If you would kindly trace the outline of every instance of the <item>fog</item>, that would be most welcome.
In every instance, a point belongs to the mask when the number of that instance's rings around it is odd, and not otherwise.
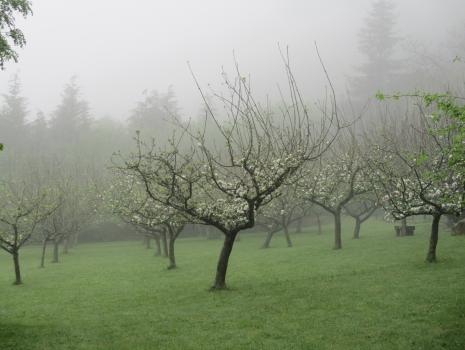
[[[345,92],[347,80],[361,60],[357,45],[358,34],[369,11],[372,0],[345,1],[340,0],[324,1],[215,1],[211,0],[191,1],[132,1],[50,0],[33,2],[34,15],[26,20],[18,19],[18,25],[25,33],[27,45],[19,51],[19,64],[9,62],[1,73],[0,92],[6,92],[10,76],[19,71],[23,93],[28,98],[31,119],[40,109],[47,116],[56,108],[64,85],[75,75],[83,96],[89,102],[93,118],[110,116],[119,120],[125,120],[145,90],[155,89],[162,92],[172,85],[184,116],[194,115],[198,111],[201,101],[187,65],[188,60],[202,86],[210,84],[215,87],[220,86],[222,66],[227,72],[233,69],[233,51],[244,75],[250,75],[254,89],[260,98],[276,92],[276,84],[285,84],[283,65],[278,46],[289,47],[292,66],[300,87],[309,100],[320,97],[324,92],[326,81],[315,52],[314,42],[318,43],[323,59],[339,93]],[[432,1],[395,1],[397,18],[396,30],[406,48],[414,41],[430,48],[439,47],[447,40],[448,34],[464,22],[463,0]]]
[[[0,0],[0,296],[0,349],[335,349],[465,349],[465,278],[465,46],[465,0],[250,1],[188,0],[167,1],[63,0]]]

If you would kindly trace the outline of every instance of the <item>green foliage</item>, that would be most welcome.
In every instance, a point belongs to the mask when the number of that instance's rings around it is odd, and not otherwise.
[[[378,91],[375,96],[379,101],[383,101],[385,100],[385,96],[383,92],[379,91]]]
[[[11,285],[10,257],[0,253],[0,284],[2,299],[0,337],[2,350],[137,349],[260,349],[377,350],[396,349],[461,350],[465,348],[465,295],[463,237],[442,236],[439,248],[443,259],[430,267],[422,263],[428,232],[426,227],[418,223],[414,236],[396,240],[392,226],[373,221],[367,223],[360,241],[347,239],[345,250],[336,252],[327,248],[333,239],[327,226],[324,235],[316,235],[316,229],[294,236],[295,248],[289,249],[282,240],[276,240],[273,249],[259,250],[264,235],[243,235],[231,258],[231,291],[211,293],[206,290],[212,277],[220,241],[199,239],[181,239],[177,245],[180,269],[167,272],[164,258],[156,258],[138,242],[81,245],[62,258],[64,262],[41,271],[38,267],[39,247],[25,247],[23,254],[25,284],[19,288]],[[344,237],[349,238],[351,227],[347,228]]]
[[[434,123],[439,123],[446,118],[451,121],[433,131],[439,137],[443,136],[444,137],[450,135],[452,140],[450,149],[444,150],[449,160],[449,165],[456,167],[456,170],[463,172],[465,168],[465,111],[464,98],[454,96],[450,94],[429,93],[419,94],[427,107],[432,107],[434,111],[431,117]]]
[[[429,155],[424,151],[423,151],[419,153],[417,158],[416,159],[416,165],[419,166],[420,166],[426,163],[429,159]]]
[[[454,167],[461,172],[465,172],[465,98],[452,95],[448,93],[432,93],[416,92],[412,94],[405,94],[397,93],[393,95],[386,95],[381,91],[376,92],[376,98],[380,101],[387,99],[398,100],[402,97],[408,97],[421,98],[426,108],[432,108],[433,110],[430,116],[433,126],[429,131],[434,137],[451,137],[451,142],[450,147],[442,148],[441,150],[443,154],[449,161],[449,165]],[[419,164],[426,161],[426,156],[424,153],[422,157],[418,157]]]
[[[3,69],[6,62],[12,60],[17,62],[18,58],[17,52],[13,50],[13,46],[23,47],[26,42],[25,38],[21,30],[16,27],[15,20],[15,15],[18,14],[26,17],[32,13],[31,4],[29,0],[1,0],[0,5],[0,69]]]

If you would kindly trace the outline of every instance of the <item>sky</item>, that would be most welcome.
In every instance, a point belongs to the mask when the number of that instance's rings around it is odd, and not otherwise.
[[[108,116],[121,120],[126,119],[145,90],[165,91],[172,85],[184,116],[193,116],[199,111],[201,100],[188,67],[189,62],[202,88],[221,89],[221,73],[223,69],[232,75],[235,55],[243,76],[250,76],[254,91],[260,99],[277,94],[277,85],[285,87],[285,75],[278,47],[289,48],[291,65],[301,90],[309,99],[321,97],[327,84],[315,51],[316,42],[329,73],[338,90],[344,90],[347,78],[361,60],[357,47],[357,37],[373,0],[318,0],[234,0],[173,0],[169,1],[147,0],[34,0],[33,5],[34,16],[16,21],[28,40],[26,47],[19,50],[20,63],[7,63],[6,70],[0,72],[0,93],[6,92],[9,80],[14,73],[19,72],[23,87],[23,93],[28,99],[31,119],[39,110],[50,116],[60,100],[61,91],[72,76],[76,76],[84,98],[90,103],[92,115],[96,118]],[[436,44],[461,21],[465,23],[465,0],[396,0],[397,30],[402,37],[428,45]]]

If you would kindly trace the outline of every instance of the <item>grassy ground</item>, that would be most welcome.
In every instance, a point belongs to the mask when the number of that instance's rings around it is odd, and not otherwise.
[[[294,248],[285,247],[283,237],[278,234],[272,242],[272,249],[259,250],[264,235],[245,236],[237,243],[232,255],[228,278],[231,291],[208,292],[221,242],[196,239],[179,240],[177,247],[179,269],[167,271],[165,259],[156,257],[139,242],[80,245],[65,256],[60,264],[50,264],[44,269],[39,269],[39,248],[27,247],[22,252],[24,286],[14,286],[10,257],[0,253],[0,349],[245,349],[465,349],[465,237],[441,236],[438,249],[439,263],[430,265],[424,263],[428,239],[426,227],[418,228],[415,237],[394,238],[393,227],[371,221],[362,228],[362,238],[357,241],[350,239],[350,232],[345,233],[342,251],[333,251],[330,227],[323,236],[310,232],[294,235]]]

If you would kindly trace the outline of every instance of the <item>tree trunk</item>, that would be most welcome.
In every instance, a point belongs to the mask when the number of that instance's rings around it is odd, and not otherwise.
[[[269,231],[261,248],[264,249],[269,248],[271,240],[275,232],[275,231],[271,230],[273,231]]]
[[[45,260],[46,248],[48,240],[46,239],[44,239],[42,246],[41,260],[40,267],[40,268],[44,268],[45,266]]]
[[[53,255],[52,263],[58,263],[59,261],[59,242],[55,240],[54,242]]]
[[[295,233],[301,233],[302,231],[302,223],[303,219],[301,217],[297,222],[296,224],[296,228]]]
[[[151,247],[150,241],[150,237],[148,236],[146,236],[146,240],[145,241],[146,245],[146,249],[150,249]]]
[[[355,220],[355,225],[353,237],[355,239],[359,239],[360,236],[361,220],[359,217],[356,217]]]
[[[76,247],[78,243],[79,237],[79,232],[76,232],[73,236],[73,242],[72,247]]]
[[[163,249],[163,255],[164,257],[168,257],[168,247],[167,236],[165,231],[164,230],[161,234],[162,245]]]
[[[432,221],[430,240],[429,247],[426,259],[427,262],[436,262],[436,250],[438,239],[439,224],[441,216],[441,214],[435,214],[433,217],[433,223]]]
[[[175,246],[175,238],[173,234],[170,234],[169,245],[169,264],[168,269],[172,269],[176,268],[175,253],[174,244]]]
[[[322,232],[322,227],[320,218],[320,214],[316,214],[317,222],[318,230],[318,234],[320,234],[321,236]]]
[[[292,247],[292,242],[289,234],[287,225],[284,225],[283,230],[284,228],[284,234],[287,242],[287,246],[290,247]]]
[[[161,245],[160,238],[158,237],[156,238],[154,238],[156,243],[155,257],[156,256],[160,256],[161,254]]]
[[[63,243],[63,254],[68,254],[69,244],[69,239],[67,238],[66,237]]]
[[[341,211],[342,210],[338,209],[334,212],[335,226],[335,234],[334,249],[337,250],[342,248],[341,226]]]
[[[217,266],[217,270],[215,279],[214,284],[211,288],[213,290],[219,290],[226,289],[226,275],[229,259],[234,243],[237,232],[230,232],[225,235],[223,247],[220,254]]]
[[[12,254],[13,258],[15,274],[15,280],[14,284],[17,285],[23,284],[22,283],[20,270],[19,259],[19,252],[16,250],[15,252],[14,250]]]
[[[406,236],[407,234],[407,219],[405,218],[404,217],[401,221],[401,225],[400,232],[401,236]]]

